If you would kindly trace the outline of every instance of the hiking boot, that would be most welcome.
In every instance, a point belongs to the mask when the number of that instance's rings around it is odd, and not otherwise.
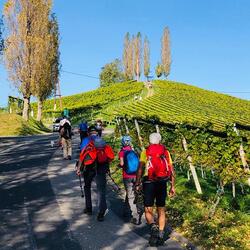
[[[131,223],[135,225],[137,225],[137,219],[133,217],[130,219],[130,223]]]
[[[99,212],[97,218],[98,221],[104,221],[104,218],[106,214],[107,214],[109,210],[107,209],[103,212]]]
[[[151,225],[151,232],[149,240],[149,245],[152,246],[157,246],[158,240],[159,230],[157,225],[156,224],[152,224],[154,225]]]
[[[71,156],[68,156],[68,160],[71,160],[72,159]]]
[[[163,237],[158,237],[157,244],[157,246],[163,246],[165,241]]]
[[[104,219],[105,212],[99,212],[97,216],[97,220],[101,222],[105,220]]]
[[[86,214],[91,215],[92,215],[92,209],[86,208],[82,211]]]

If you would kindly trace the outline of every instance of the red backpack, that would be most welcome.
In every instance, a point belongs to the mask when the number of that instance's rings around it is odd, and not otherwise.
[[[109,145],[105,145],[105,147],[103,147],[97,148],[97,163],[102,164],[107,163],[113,160],[115,156],[114,153],[112,149]]]
[[[83,167],[88,166],[94,164],[95,161],[97,156],[97,151],[94,145],[94,144],[93,140],[90,140],[90,141],[82,150],[80,154],[80,160],[82,163],[82,165]]]
[[[146,149],[146,153],[148,162],[148,179],[151,180],[158,180],[167,178],[171,176],[172,172],[172,167],[170,162],[167,161],[170,160],[166,158],[166,155],[169,154],[164,145],[160,144],[152,144]]]

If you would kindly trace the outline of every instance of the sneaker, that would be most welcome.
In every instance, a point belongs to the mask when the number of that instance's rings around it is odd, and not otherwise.
[[[149,245],[152,246],[157,246],[158,242],[158,240],[159,230],[156,224],[153,224],[151,227],[151,234],[149,240]]]
[[[82,211],[86,214],[91,215],[92,215],[92,209],[86,208]]]

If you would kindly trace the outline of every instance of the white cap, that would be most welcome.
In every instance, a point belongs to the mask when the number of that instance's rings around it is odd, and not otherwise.
[[[159,144],[162,138],[160,134],[158,133],[152,133],[151,135],[150,133],[149,140],[150,144]]]

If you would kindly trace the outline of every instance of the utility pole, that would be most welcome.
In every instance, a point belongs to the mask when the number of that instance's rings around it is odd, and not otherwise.
[[[58,109],[57,108],[56,100],[58,96],[59,97],[60,107],[61,112],[62,110],[62,101],[61,96],[60,83],[58,80],[55,87],[54,96],[54,110]]]

